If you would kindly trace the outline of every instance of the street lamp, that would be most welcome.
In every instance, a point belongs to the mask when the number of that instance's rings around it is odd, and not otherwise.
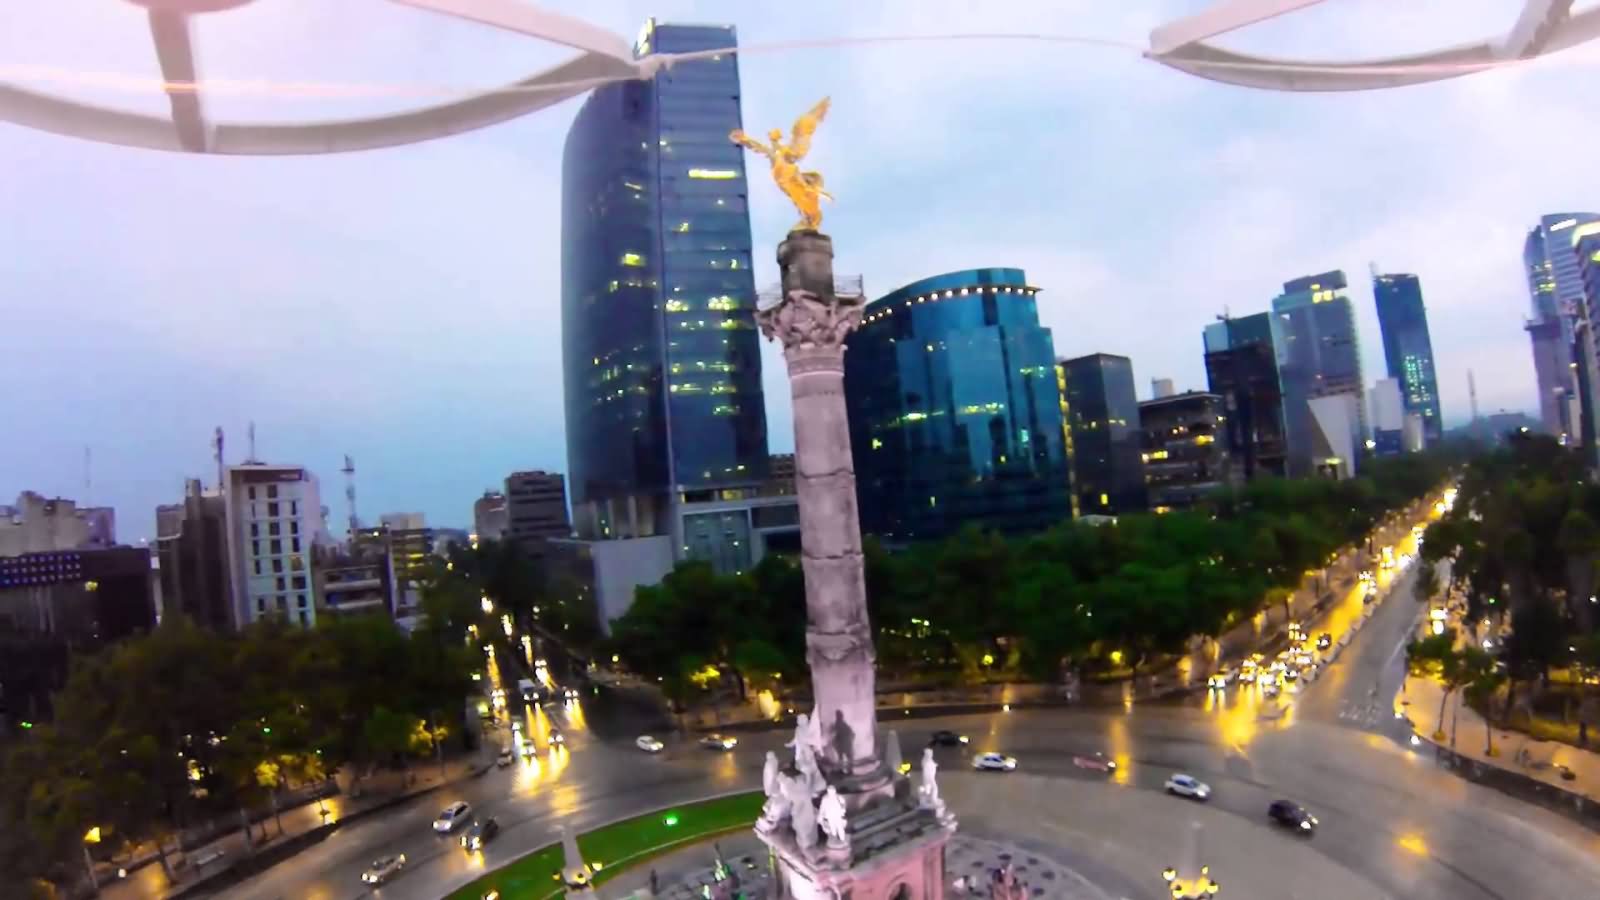
[[[98,879],[96,875],[94,861],[90,852],[90,845],[100,843],[102,839],[101,827],[97,825],[88,830],[84,835],[82,848],[85,862],[91,886],[96,893],[99,889]]]

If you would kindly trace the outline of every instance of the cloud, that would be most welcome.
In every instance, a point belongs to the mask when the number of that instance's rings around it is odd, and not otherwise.
[[[746,127],[785,125],[824,93],[836,101],[811,159],[840,198],[826,213],[843,272],[862,273],[873,296],[934,273],[975,266],[1021,266],[1041,288],[1040,313],[1063,356],[1104,350],[1132,356],[1137,374],[1204,386],[1199,332],[1217,313],[1262,311],[1286,278],[1337,267],[1352,276],[1369,381],[1383,373],[1366,263],[1420,275],[1428,304],[1447,420],[1465,417],[1465,368],[1475,369],[1483,407],[1532,408],[1534,398],[1520,257],[1523,234],[1543,211],[1600,208],[1589,147],[1600,146],[1600,128],[1587,101],[1600,47],[1581,48],[1540,63],[1423,87],[1349,95],[1285,95],[1196,80],[1141,59],[1136,52],[1046,41],[940,40],[763,52],[759,47],[814,38],[998,33],[1109,38],[1141,47],[1151,26],[1198,3],[820,2],[798,5],[629,0],[599,8],[550,4],[627,36],[646,18],[738,23]],[[565,468],[559,365],[559,183],[562,142],[575,102],[510,124],[409,148],[335,157],[221,160],[108,148],[10,128],[0,129],[0,207],[24,212],[0,222],[0,307],[14,340],[0,421],[29,423],[29,440],[0,445],[0,496],[24,488],[79,493],[83,444],[96,446],[96,492],[118,503],[128,535],[147,534],[153,505],[176,498],[178,477],[208,471],[206,442],[219,422],[236,448],[248,420],[257,421],[264,455],[308,463],[331,480],[344,451],[357,455],[365,510],[422,509],[438,524],[464,524],[472,497],[515,467]],[[565,56],[565,50],[375,0],[278,0],[201,21],[200,45],[205,71],[232,77],[425,85],[492,86]],[[1487,0],[1392,3],[1330,3],[1226,36],[1226,45],[1302,58],[1366,58],[1479,38],[1508,28],[1505,5]],[[154,74],[138,11],[87,0],[30,6],[0,39],[0,56],[17,62]],[[223,118],[307,119],[433,102],[432,95],[363,101],[273,96],[214,98]],[[795,214],[761,175],[751,185],[758,286],[777,281],[771,250]],[[763,353],[773,449],[792,447],[782,355],[768,343]],[[116,93],[95,100],[159,112],[164,101]]]

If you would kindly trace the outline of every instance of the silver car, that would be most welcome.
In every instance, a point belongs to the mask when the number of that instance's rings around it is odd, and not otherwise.
[[[371,865],[362,875],[361,879],[363,883],[375,885],[383,883],[396,874],[403,868],[406,862],[405,854],[398,854],[377,859]]]

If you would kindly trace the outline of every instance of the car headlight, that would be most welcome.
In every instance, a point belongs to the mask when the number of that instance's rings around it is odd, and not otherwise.
[[[1114,761],[1109,761],[1107,765],[1108,765],[1108,769],[1112,769],[1113,770],[1117,768],[1117,763]]]
[[[969,742],[969,738],[964,735],[959,737],[959,742],[962,744],[966,744]]]
[[[1303,821],[1300,823],[1300,827],[1305,830],[1309,830],[1313,827],[1313,823],[1310,821]]]

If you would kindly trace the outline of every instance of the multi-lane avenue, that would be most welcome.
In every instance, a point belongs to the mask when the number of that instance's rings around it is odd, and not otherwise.
[[[1322,823],[1308,847],[1339,866],[1355,871],[1386,895],[1423,900],[1591,896],[1600,879],[1600,837],[1565,818],[1455,777],[1407,741],[1409,730],[1391,711],[1405,669],[1403,649],[1424,607],[1412,600],[1411,571],[1378,574],[1385,595],[1346,649],[1297,692],[1267,701],[1250,685],[1113,709],[1032,709],[885,723],[898,726],[903,747],[919,747],[935,729],[953,729],[971,737],[968,746],[938,750],[943,766],[965,768],[971,754],[998,749],[1019,759],[1019,771],[1053,778],[1108,780],[1108,776],[1074,766],[1072,756],[1099,750],[1120,763],[1109,779],[1116,788],[1158,792],[1172,772],[1187,772],[1211,784],[1213,809],[1243,818],[1261,847],[1251,863],[1272,870],[1278,840],[1264,814],[1272,799],[1287,797],[1310,808]],[[764,751],[782,747],[786,733],[746,734],[731,753],[701,749],[692,739],[664,736],[668,749],[652,756],[635,748],[633,733],[600,734],[589,728],[582,701],[555,705],[523,725],[538,749],[534,757],[340,830],[327,840],[227,892],[249,900],[354,898],[368,896],[359,875],[378,854],[404,852],[409,862],[403,873],[372,894],[388,898],[435,898],[529,850],[554,840],[562,822],[579,830],[620,817],[723,791],[757,787]],[[468,854],[453,840],[435,836],[429,824],[443,805],[459,798],[498,818],[504,830],[482,853]],[[1363,597],[1354,587],[1310,631],[1339,634],[1362,617]],[[1098,813],[1082,808],[1059,811],[1081,828]],[[549,748],[551,727],[561,730],[566,746]],[[995,810],[972,810],[992,823]]]

